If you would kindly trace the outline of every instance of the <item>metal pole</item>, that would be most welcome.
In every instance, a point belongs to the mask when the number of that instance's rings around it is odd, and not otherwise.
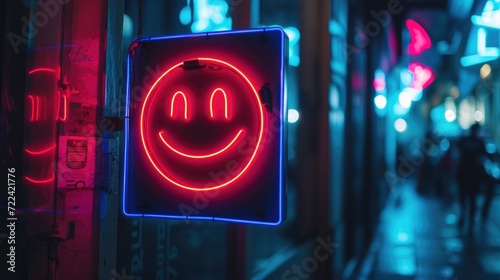
[[[227,265],[226,274],[226,279],[246,279],[245,274],[246,238],[246,230],[245,225],[235,224],[228,224],[227,229],[227,252],[226,261]],[[228,2],[232,11],[233,29],[242,29],[250,27],[251,9],[251,0],[230,0]]]

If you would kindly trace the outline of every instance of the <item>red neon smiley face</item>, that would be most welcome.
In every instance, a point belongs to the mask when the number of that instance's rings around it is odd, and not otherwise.
[[[265,117],[258,93],[246,75],[233,65],[221,60],[209,58],[198,58],[202,69],[184,70],[182,62],[173,66],[162,74],[155,82],[147,94],[141,110],[140,125],[141,139],[146,156],[156,171],[163,179],[180,188],[197,191],[204,191],[222,188],[231,185],[249,173],[256,159],[259,148],[263,140]]]

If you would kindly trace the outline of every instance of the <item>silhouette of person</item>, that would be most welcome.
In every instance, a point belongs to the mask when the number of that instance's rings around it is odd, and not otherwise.
[[[469,229],[472,230],[476,208],[476,199],[480,185],[484,178],[484,169],[482,163],[482,161],[487,154],[484,141],[479,136],[480,125],[477,123],[470,127],[470,134],[460,139],[458,145],[460,156],[457,173],[457,182],[459,190],[459,196],[461,208],[461,214],[459,222],[459,226],[463,226],[467,214],[466,207],[468,201],[468,221]]]
[[[488,153],[488,157],[485,162],[484,178],[484,182],[486,186],[485,193],[485,197],[481,216],[483,221],[487,220],[490,212],[491,204],[494,194],[495,185],[499,184],[500,182],[498,175],[499,174],[495,174],[496,163],[500,162],[500,153],[497,151],[492,151]]]
[[[436,183],[437,189],[437,194],[447,202],[451,202],[452,200],[450,192],[451,192],[450,187],[452,177],[453,179],[454,167],[453,150],[450,143],[450,147],[444,152],[439,162],[439,173],[437,177],[438,182]],[[447,141],[449,140],[444,140]]]

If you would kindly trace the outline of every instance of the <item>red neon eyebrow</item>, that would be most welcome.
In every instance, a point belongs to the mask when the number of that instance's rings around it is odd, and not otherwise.
[[[214,118],[213,105],[213,101],[214,97],[217,92],[222,92],[224,100],[224,115],[227,120],[228,116],[228,106],[227,95],[225,91],[221,88],[217,88],[212,92],[210,100],[210,114],[211,118]]]
[[[37,180],[38,179],[33,179],[27,176],[25,176],[25,179],[30,182],[38,184],[42,184],[52,182],[54,179],[54,175],[51,175],[53,176],[47,179]]]
[[[187,99],[185,94],[181,91],[178,91],[173,95],[170,108],[170,116],[173,117],[174,111],[174,106],[176,98],[178,95],[182,96],[184,103],[184,119],[188,120],[187,119]]]
[[[239,130],[239,131],[235,137],[223,148],[219,151],[204,155],[193,155],[182,152],[174,148],[164,139],[163,134],[166,132],[164,131],[159,132],[159,135],[163,143],[169,148],[176,153],[183,156],[190,158],[199,159],[213,157],[218,155],[222,153],[231,147],[238,139],[243,132],[243,130]]]
[[[57,146],[54,144],[49,147],[48,148],[36,151],[31,150],[27,149],[25,149],[26,153],[33,155],[38,155],[46,153],[54,149]]]

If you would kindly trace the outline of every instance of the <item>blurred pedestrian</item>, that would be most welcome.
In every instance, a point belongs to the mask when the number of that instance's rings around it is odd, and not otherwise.
[[[497,151],[495,145],[494,147],[488,154],[488,158],[484,161],[485,171],[484,177],[485,177],[484,181],[485,185],[485,195],[483,207],[481,217],[483,221],[487,220],[489,216],[491,205],[492,200],[494,195],[494,191],[495,185],[500,184],[500,175],[499,171],[500,171],[499,167],[500,161],[500,153]]]
[[[484,168],[482,162],[487,155],[484,141],[479,137],[480,125],[477,123],[470,127],[470,134],[460,139],[458,145],[460,156],[457,173],[457,183],[459,190],[459,195],[461,210],[459,224],[461,226],[463,225],[467,214],[468,214],[468,221],[469,229],[472,230],[474,221],[474,217],[476,209],[476,201],[477,195],[480,190],[480,186],[484,178]],[[467,209],[467,203],[468,205],[468,212]]]
[[[441,143],[448,143],[448,147],[444,151],[439,162],[439,173],[437,177],[436,192],[439,197],[444,199],[444,201],[448,203],[452,203],[453,199],[451,193],[451,181],[454,175],[454,169],[455,171],[454,165],[453,150],[450,141],[444,138]]]

